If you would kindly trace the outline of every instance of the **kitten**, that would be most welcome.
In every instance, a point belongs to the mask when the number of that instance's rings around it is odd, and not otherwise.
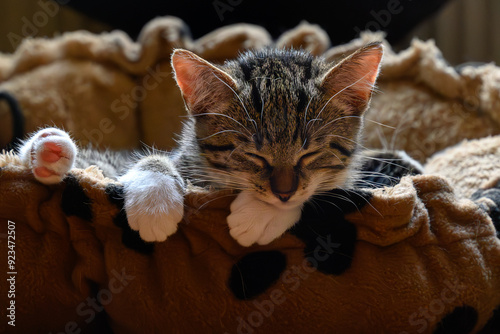
[[[67,133],[55,128],[42,129],[26,141],[20,149],[20,155],[26,165],[30,167],[36,179],[45,184],[59,183],[73,166],[84,167],[94,163],[101,166],[107,176],[116,178],[124,185],[125,207],[130,227],[138,232],[144,241],[162,241],[175,232],[183,214],[183,199],[187,180],[198,185],[239,191],[227,220],[231,235],[242,245],[267,244],[280,236],[299,220],[302,206],[311,196],[339,187],[352,185],[360,162],[359,144],[364,112],[368,106],[384,50],[379,42],[360,49],[336,64],[330,64],[303,51],[270,49],[245,53],[235,60],[228,61],[222,66],[213,65],[189,51],[178,49],[172,54],[172,66],[189,115],[181,134],[178,149],[169,154],[155,153],[146,155],[126,169],[132,158],[121,152],[100,153],[94,150],[81,150],[77,156],[77,148]]]

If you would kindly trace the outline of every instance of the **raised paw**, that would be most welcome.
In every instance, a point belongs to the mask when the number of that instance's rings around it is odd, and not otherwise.
[[[184,212],[184,198],[183,183],[180,178],[177,178],[157,172],[144,170],[133,169],[119,179],[124,184],[125,196],[125,208],[129,225],[134,230],[139,232],[141,239],[148,242],[158,242],[165,241],[167,237],[175,233],[177,230],[178,223],[182,220]]]
[[[300,219],[301,211],[301,206],[288,209],[282,209],[261,201],[253,196],[253,194],[244,191],[240,193],[230,206],[231,212],[227,219],[231,236],[242,246],[248,247],[255,243],[262,245],[268,244],[279,237],[291,227]]]
[[[56,128],[47,128],[37,132],[28,140],[24,143],[20,150],[20,155],[22,160],[32,171],[36,179],[44,184],[55,184],[60,182],[64,178],[66,174],[73,166],[77,152],[77,148],[67,133]]]

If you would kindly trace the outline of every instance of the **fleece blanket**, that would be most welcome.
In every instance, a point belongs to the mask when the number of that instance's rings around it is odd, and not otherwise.
[[[443,169],[442,175],[405,176],[396,186],[374,189],[336,190],[307,204],[299,223],[283,236],[266,246],[241,247],[229,234],[226,219],[234,194],[191,189],[185,200],[186,213],[178,232],[162,243],[145,243],[129,228],[124,210],[121,184],[105,178],[96,167],[73,170],[60,185],[48,186],[39,184],[13,153],[0,154],[0,248],[4,263],[1,278],[0,333],[347,333],[500,333],[500,242],[496,228],[500,226],[500,163],[500,136],[474,142],[465,142],[459,147],[443,153],[434,162],[442,167],[447,156],[452,163],[454,152],[470,153],[469,159],[489,157],[492,163],[484,171],[481,164],[469,164],[471,174],[463,176],[476,180],[489,179],[467,199],[453,189],[453,169]],[[431,161],[427,168],[436,168]]]
[[[195,40],[190,37],[188,27],[179,19],[172,17],[162,17],[147,23],[136,42],[120,31],[96,35],[81,31],[68,33],[51,39],[26,39],[13,54],[0,55],[0,91],[7,91],[19,102],[25,122],[24,133],[31,132],[44,125],[53,125],[69,130],[82,146],[89,143],[99,147],[109,147],[117,149],[138,147],[140,142],[163,149],[171,149],[175,144],[173,134],[180,131],[184,107],[180,93],[173,79],[169,56],[174,48],[183,48],[191,50],[208,60],[217,63],[236,57],[241,51],[272,46],[302,48],[333,61],[352,52],[366,43],[384,40],[382,33],[367,33],[347,44],[331,47],[328,35],[318,26],[304,22],[274,41],[263,27],[241,24],[224,27]],[[373,96],[371,109],[366,116],[366,146],[374,148],[402,149],[422,163],[433,154],[464,140],[500,134],[500,69],[492,64],[468,65],[455,68],[448,65],[433,42],[414,40],[408,49],[396,53],[385,41],[385,55],[378,83],[380,93]],[[4,147],[15,135],[11,105],[0,100],[0,147]]]

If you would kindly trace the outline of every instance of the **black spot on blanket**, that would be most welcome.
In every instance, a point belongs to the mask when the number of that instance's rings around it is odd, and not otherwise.
[[[452,312],[446,315],[436,327],[433,333],[436,334],[467,334],[471,332],[477,324],[478,318],[478,314],[476,310],[472,307],[465,305],[460,307],[456,307]]]
[[[110,184],[106,187],[105,191],[109,198],[110,202],[117,206],[120,210],[118,214],[113,218],[113,223],[118,227],[122,229],[122,242],[126,247],[134,250],[141,253],[146,254],[151,254],[154,250],[154,243],[144,242],[146,241],[142,240],[138,232],[131,229],[128,223],[126,212],[124,208],[124,194],[123,187],[114,184]]]
[[[357,190],[355,191],[334,189],[323,195],[313,197],[310,201],[305,204],[302,214],[301,220],[290,231],[306,244],[304,251],[305,256],[309,263],[320,271],[329,274],[340,275],[351,266],[352,259],[354,254],[357,232],[355,225],[347,221],[343,215],[360,209],[370,201],[372,195],[369,192]]]
[[[229,286],[236,298],[243,300],[248,300],[257,296],[265,291],[277,281],[284,270],[286,266],[286,258],[284,254],[278,251],[262,251],[248,254],[239,260],[232,268],[229,280]]]
[[[76,216],[82,219],[92,222],[92,200],[86,195],[84,190],[79,183],[76,177],[70,174],[63,181],[66,186],[63,192],[61,202],[61,207],[65,215],[70,216]]]
[[[491,317],[487,323],[479,333],[482,334],[496,334],[500,333],[500,306],[498,306],[493,313],[492,317]]]
[[[475,192],[471,197],[477,204],[489,214],[496,229],[497,233],[497,237],[500,237],[500,181],[494,188],[484,189],[480,189]]]

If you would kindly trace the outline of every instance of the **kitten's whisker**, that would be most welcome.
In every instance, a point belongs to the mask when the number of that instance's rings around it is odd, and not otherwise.
[[[356,195],[360,197],[363,201],[365,201],[367,205],[368,205],[383,218],[384,217],[370,202],[370,201],[363,197],[359,195],[354,192],[350,192],[352,195]],[[342,190],[348,193],[348,191],[346,190],[341,187],[337,187],[337,188]],[[359,208],[358,211],[360,211]]]
[[[364,187],[371,189],[376,188],[380,186],[380,184],[374,181],[360,179],[353,182],[356,184],[356,188],[366,188]]]
[[[369,158],[373,160],[378,160],[382,162],[387,162],[385,161],[392,162],[394,161],[399,162],[403,162],[406,160],[402,158],[379,158],[372,156],[368,155],[369,153],[360,153],[360,157],[361,156],[365,158]],[[365,155],[363,154],[367,154]]]
[[[218,190],[234,190],[241,191],[250,190],[252,189],[245,186],[241,186],[238,184],[233,184],[229,183],[227,184],[220,182],[217,181],[219,180],[207,180],[201,179],[197,181],[209,184],[217,183],[217,187],[210,187],[207,189]]]
[[[333,152],[332,151],[328,151],[328,153],[332,154],[341,164],[341,165],[345,167],[345,165],[343,161]]]
[[[334,206],[342,212],[342,210],[339,206],[332,202],[324,199],[319,198],[315,198],[316,201],[319,201],[324,202],[330,204]]]
[[[212,167],[198,167],[190,170],[196,170],[204,172],[208,171],[213,172],[215,172],[219,174],[222,174],[234,177],[239,177],[243,179],[245,177],[240,176],[234,172],[225,171],[223,170]]]
[[[222,130],[220,131],[203,138],[197,139],[200,141],[202,141],[210,138],[216,135],[223,133],[232,132],[240,134],[244,136],[244,134],[239,131],[235,130],[228,129],[230,130]]]
[[[231,87],[225,82],[221,79],[214,73],[213,74],[214,76],[231,90],[238,99],[239,100],[241,105],[246,113],[248,120],[253,123],[255,130],[258,131],[257,124],[254,119],[251,118],[248,111],[245,106],[241,98],[232,87]]]
[[[230,158],[234,152],[242,146],[243,146],[243,143],[241,144],[236,147],[231,152],[228,156],[226,161],[229,161]]]
[[[330,137],[335,137],[340,138],[344,140],[346,140],[358,146],[367,151],[370,151],[370,149],[364,146],[357,141],[354,140],[346,137],[345,136],[330,134],[332,135],[326,135],[319,138]]]
[[[349,88],[355,85],[360,82],[360,81],[365,79],[365,77],[370,73],[367,73],[359,79],[357,80],[353,83],[345,87],[331,97],[329,99],[322,108],[316,117],[317,118],[319,117],[331,100],[344,91]]]
[[[389,149],[389,146],[384,134],[380,128],[381,127],[376,127],[375,129],[380,142],[383,148],[387,150]],[[394,131],[395,132],[398,130]]]
[[[360,212],[360,210],[356,204],[355,202],[354,202],[346,196],[345,196],[338,194],[334,194],[327,192],[323,192],[325,193],[320,193],[322,196],[329,197],[342,200],[348,202],[352,204],[356,207],[357,211]]]
[[[307,116],[309,107],[312,101],[313,97],[311,95],[311,97],[309,100],[305,110],[304,119],[303,123],[307,125],[304,126],[303,137],[304,135],[304,141],[302,146],[301,149],[305,146],[307,139],[306,132],[307,134],[307,127],[309,123],[306,124]]]
[[[377,213],[378,213],[381,218],[384,218],[384,215],[376,208],[369,202],[371,201],[365,200],[367,204],[368,205]]]
[[[314,211],[316,211],[316,213],[319,213],[319,210],[317,209],[322,209],[321,205],[318,203],[317,202],[315,198],[313,197],[310,201],[310,202],[313,206],[314,207]]]
[[[361,116],[351,115],[347,115],[349,116],[344,116],[338,117],[335,119],[323,125],[312,134],[313,137],[317,132],[318,132],[323,129],[327,126],[331,124],[336,122],[337,121],[348,118],[362,118]]]
[[[199,178],[203,178],[205,180],[211,180],[209,179],[224,181],[225,183],[229,183],[230,182],[235,183],[239,182],[243,184],[248,181],[248,180],[240,176],[234,176],[232,175],[219,173],[215,171],[202,171],[204,172],[197,173],[195,174],[199,174]],[[199,179],[195,180],[198,181]]]
[[[250,189],[249,186],[250,183],[247,177],[241,176],[236,174],[223,171],[212,168],[207,168],[203,169],[199,169],[199,175],[196,180],[199,181],[211,184],[217,184],[217,188],[227,187],[227,188],[243,190]]]
[[[301,147],[296,153],[297,155],[302,149],[303,151],[304,146],[305,147],[307,140],[307,136],[306,138],[305,136],[304,141]]]
[[[368,176],[384,178],[392,181],[399,180],[399,178],[387,175],[387,174],[376,172],[365,172],[361,171],[357,173],[359,174],[357,175],[364,176]]]
[[[322,119],[317,118],[313,118],[315,119],[311,119],[306,125],[306,130],[305,128],[306,133],[309,126],[310,123],[317,121],[322,121]],[[314,136],[314,135],[315,134],[311,135]]]
[[[210,183],[216,183],[217,187],[217,188],[221,188],[221,185],[228,186],[234,186],[240,188],[238,189],[243,189],[248,188],[247,183],[242,180],[233,179],[235,180],[228,179],[227,177],[220,177],[214,176],[212,177],[200,176],[200,178],[196,180],[198,181]]]
[[[381,126],[384,127],[395,130],[397,128],[377,121],[366,118],[364,118],[364,120]]]
[[[307,201],[313,206],[313,207],[316,213],[320,213],[319,212],[318,208],[322,208],[321,207],[316,201],[314,197],[313,197]]]
[[[224,195],[221,195],[214,198],[210,200],[203,200],[203,203],[203,204],[196,208],[196,210],[194,213],[194,214],[198,214],[200,210],[201,210],[210,203],[223,198],[235,196],[235,194],[228,194]],[[207,194],[206,197],[207,197],[213,194]],[[203,196],[202,198],[203,199]]]
[[[340,189],[339,185],[337,184],[331,184],[323,183],[316,189],[316,193],[327,192],[331,191],[333,189]]]
[[[320,138],[327,137],[336,137],[347,140],[356,144],[357,145],[361,146],[361,144],[360,144],[356,141],[347,137],[341,135],[331,134],[330,135],[326,135]]]
[[[410,113],[404,113],[402,117],[399,118],[397,125],[394,132],[393,132],[391,140],[390,149],[394,149],[393,150],[396,148],[396,144],[395,144],[397,137],[401,132],[402,131],[408,128],[411,124],[412,123],[406,123],[406,126],[403,126],[404,122],[406,122],[409,117]]]
[[[232,177],[228,175],[217,175],[213,173],[209,175],[204,173],[191,173],[191,178],[196,178],[195,182],[198,183],[200,182],[215,183],[219,188],[221,184],[238,186],[240,188],[247,188],[248,180],[241,178],[236,177]]]
[[[376,182],[377,181],[363,180],[362,179],[360,180],[355,181],[355,184],[357,184],[357,187],[360,188],[365,188],[372,189],[376,188],[385,187],[386,185]],[[390,186],[392,185],[388,185],[386,186]]]
[[[357,146],[358,146],[367,151],[371,151],[372,149],[366,147],[361,144],[357,141],[350,138],[345,137],[345,136],[333,134],[329,134],[331,135],[326,135],[320,138],[327,137],[335,137],[340,138],[344,140],[346,140],[353,143]],[[377,129],[379,129],[378,127]]]
[[[216,115],[228,118],[235,122],[239,125],[246,131],[247,131],[250,136],[251,134],[251,132],[241,123],[232,117],[231,116],[220,113],[210,112],[206,112],[208,113],[202,113],[194,115],[191,116],[196,117],[197,117],[209,115]]]
[[[378,181],[370,179],[357,179],[353,182],[356,184],[369,184],[379,186],[383,184]],[[400,180],[398,179],[393,179],[383,178],[379,178],[380,181],[388,181],[390,184],[387,186],[392,186]]]
[[[393,182],[397,182],[401,179],[390,177],[385,177],[382,175],[376,176],[378,175],[374,175],[370,177],[376,178],[382,180],[386,180],[390,182],[392,184]],[[361,183],[366,183],[381,184],[376,181],[369,179],[365,179],[362,178],[358,179],[354,182]],[[370,176],[369,174],[368,176]]]
[[[391,162],[390,160],[396,160],[394,159],[389,159],[377,158],[369,156],[361,156],[365,159],[373,160],[381,162],[384,162],[390,165],[394,166],[399,167],[407,171],[410,171],[410,169],[399,164]],[[401,161],[404,159],[400,159]]]
[[[247,184],[248,184],[247,180],[234,178],[235,179],[232,179],[227,176],[223,175],[219,176],[211,175],[201,175],[197,178],[196,182],[203,182],[213,184],[214,182],[217,186],[217,188],[221,188],[221,185],[227,186],[236,187],[240,189],[245,189],[249,188]]]

